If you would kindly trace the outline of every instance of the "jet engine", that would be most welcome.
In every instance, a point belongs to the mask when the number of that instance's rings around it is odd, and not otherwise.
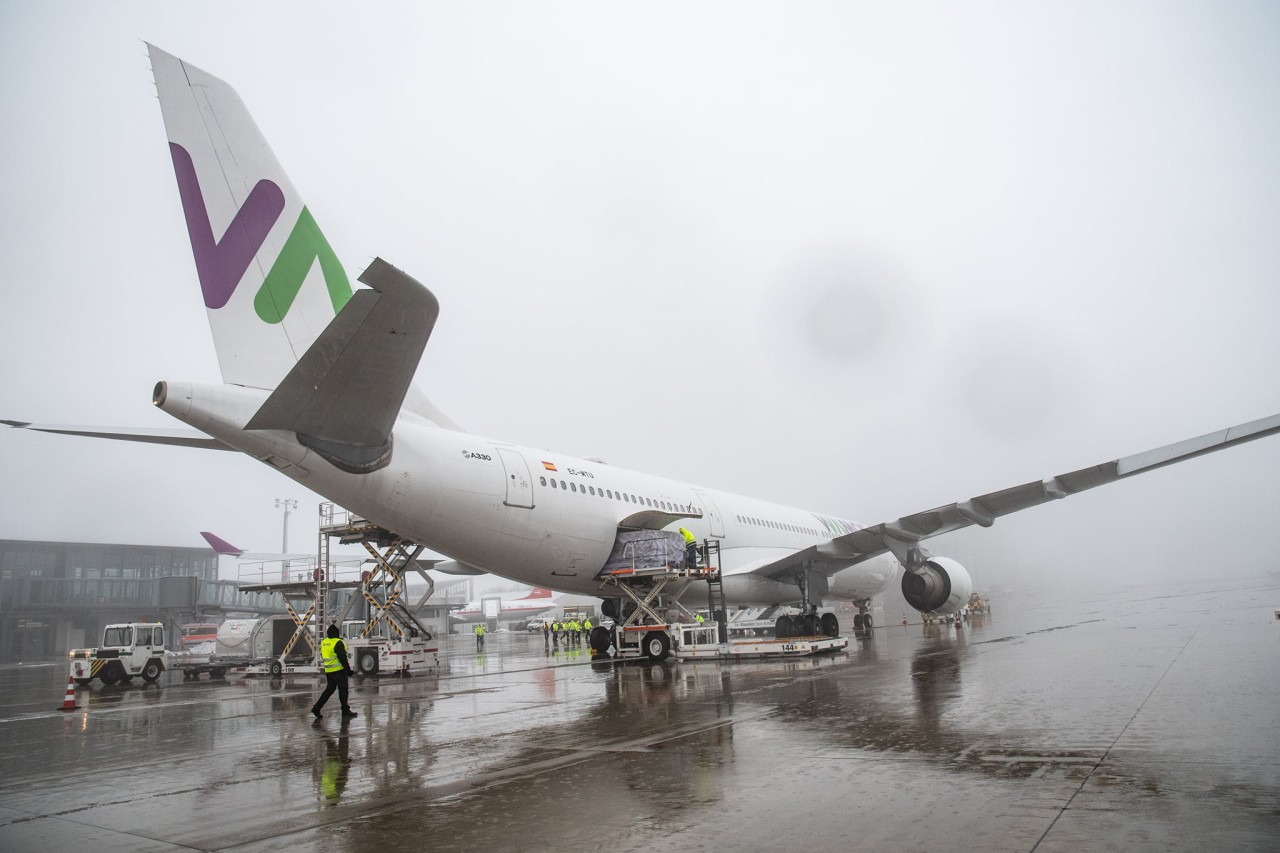
[[[918,572],[909,570],[904,573],[901,583],[902,592],[907,603],[919,611],[942,616],[952,615],[960,611],[969,600],[972,590],[972,579],[963,566],[953,559],[942,557],[931,557]]]

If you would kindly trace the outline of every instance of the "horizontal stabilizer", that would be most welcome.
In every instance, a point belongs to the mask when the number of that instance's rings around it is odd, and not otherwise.
[[[372,289],[357,291],[244,428],[250,430],[291,430],[306,445],[343,470],[360,474],[384,467],[390,459],[392,430],[439,312],[438,301],[423,285],[379,258],[358,278]]]
[[[4,424],[14,428],[57,434],[176,446],[222,450],[234,450],[230,446],[197,430],[184,430],[102,427],[40,424],[11,420],[0,420]]]

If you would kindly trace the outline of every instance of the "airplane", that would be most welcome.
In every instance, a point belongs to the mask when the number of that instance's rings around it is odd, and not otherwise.
[[[544,588],[534,588],[525,596],[518,598],[504,598],[500,596],[487,596],[469,602],[465,605],[448,613],[451,619],[464,623],[471,623],[491,619],[508,620],[527,619],[554,609],[558,606],[551,590]]]
[[[249,552],[230,543],[215,534],[201,530],[200,534],[210,546],[218,557],[227,556],[246,561],[314,561],[315,554],[295,554],[279,552]]]
[[[149,44],[153,71],[196,268],[223,379],[221,385],[166,379],[155,384],[152,403],[195,431],[75,428],[7,421],[11,427],[242,452],[341,506],[449,559],[437,569],[491,574],[567,593],[598,596],[612,561],[639,539],[670,540],[685,526],[707,550],[716,545],[724,599],[732,605],[791,605],[800,613],[778,617],[778,636],[839,633],[835,613],[820,611],[832,601],[851,601],[858,609],[854,629],[870,627],[869,603],[899,576],[905,601],[922,613],[946,617],[961,610],[973,589],[970,574],[956,559],[930,553],[924,541],[971,525],[988,527],[1005,515],[1280,432],[1280,414],[1166,446],[865,526],[850,520],[469,433],[431,403],[411,381],[441,310],[435,295],[405,273],[377,257],[357,279],[368,287],[354,289],[310,209],[292,185],[238,95],[229,84]],[[658,641],[644,646],[651,659],[663,660],[670,650]]]

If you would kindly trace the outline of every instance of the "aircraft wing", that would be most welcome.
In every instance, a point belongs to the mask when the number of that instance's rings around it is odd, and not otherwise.
[[[14,428],[50,433],[156,444],[231,451],[231,447],[205,433],[192,429],[174,429],[124,428],[39,424],[10,420],[0,420],[4,424]]]
[[[790,575],[798,568],[809,567],[829,575],[865,560],[891,551],[903,564],[914,562],[912,553],[920,541],[973,525],[988,527],[999,517],[1199,456],[1280,433],[1280,413],[1269,417],[1046,479],[1031,482],[873,525],[767,562],[747,570],[774,579]]]

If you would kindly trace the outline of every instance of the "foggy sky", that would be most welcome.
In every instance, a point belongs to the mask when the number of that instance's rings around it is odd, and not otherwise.
[[[1280,13],[1272,3],[1047,4],[594,4],[186,4],[6,3],[0,11],[5,126],[0,230],[6,266],[0,417],[35,422],[179,428],[149,403],[157,379],[219,381],[143,39],[224,79],[238,90],[353,278],[376,255],[428,284],[443,306],[417,381],[438,405],[473,432],[848,517],[869,524],[1280,412],[1280,239]],[[1280,551],[1280,440],[1272,437],[933,541],[966,564],[980,584],[1064,588],[1276,570]],[[314,541],[316,496],[245,456],[0,431],[1,537],[202,546],[206,528],[249,550],[274,550],[282,537],[274,498],[298,498],[289,549]]]

